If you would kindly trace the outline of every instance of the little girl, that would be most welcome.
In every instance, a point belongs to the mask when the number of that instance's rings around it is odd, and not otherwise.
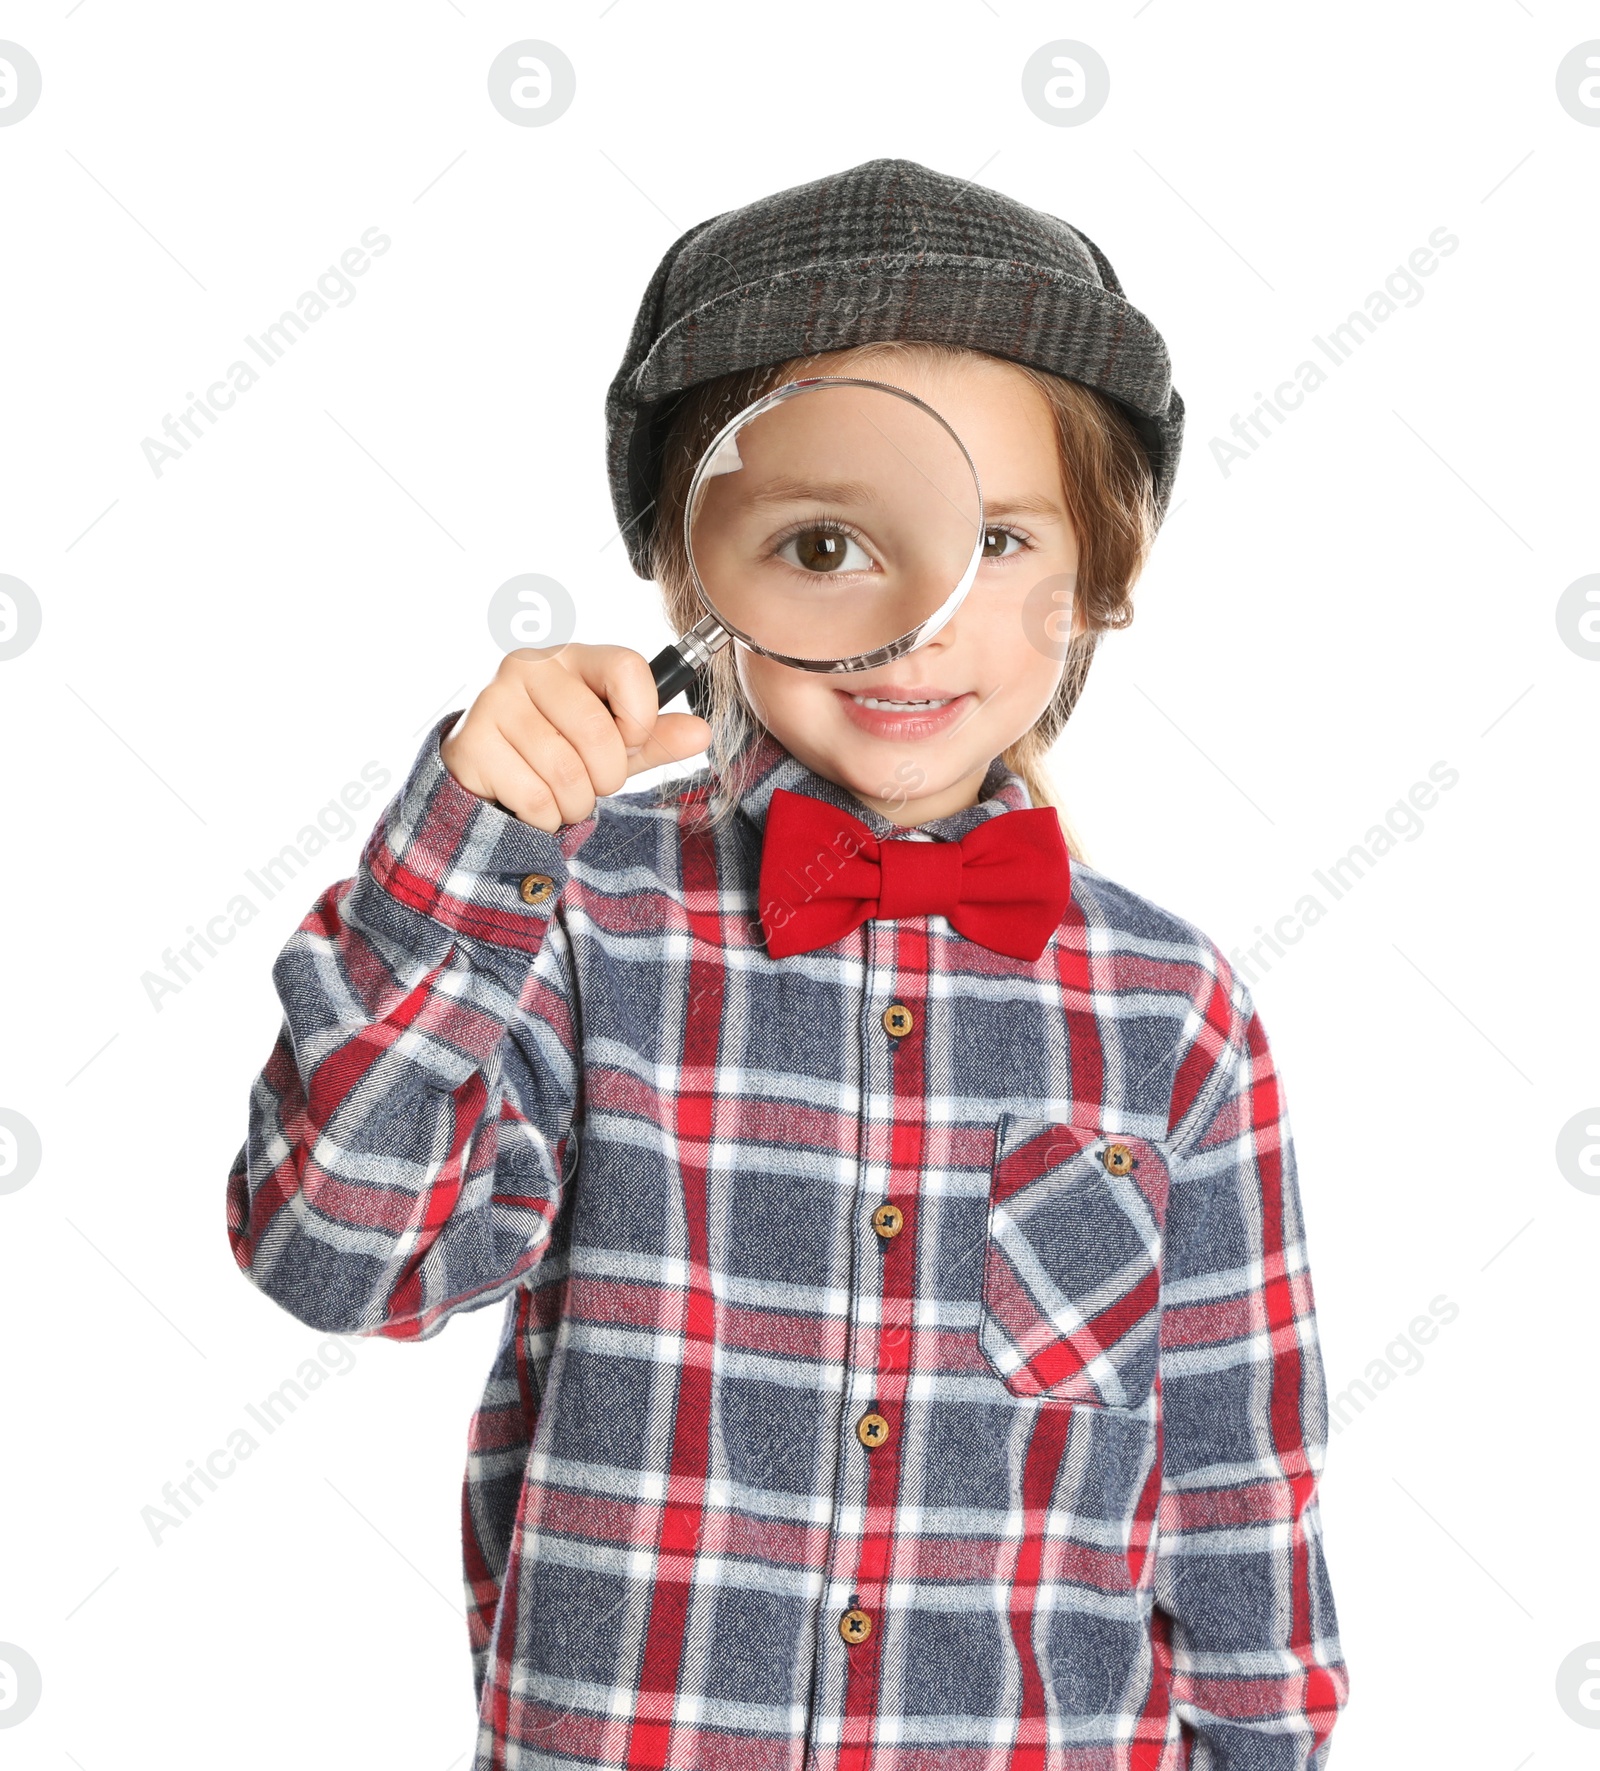
[[[695,686],[698,714],[661,712],[645,658],[612,644],[512,652],[471,707],[439,720],[365,845],[357,873],[323,893],[274,966],[285,1025],[251,1095],[249,1134],[228,1181],[229,1238],[242,1270],[285,1310],[319,1330],[423,1340],[459,1311],[508,1302],[503,1337],[471,1435],[463,1499],[464,1580],[480,1722],[474,1771],[1178,1771],[1320,1769],[1348,1688],[1317,1512],[1327,1404],[1283,1085],[1249,992],[1205,933],[1086,865],[1053,807],[1042,761],[1073,706],[1099,632],[1118,627],[1171,490],[1183,420],[1164,345],[1092,242],[1060,220],[903,160],[878,160],[720,216],[685,233],[653,277],[607,406],[612,492],[636,569],[660,582],[677,632],[699,618],[681,532],[693,464],[732,414],[798,374],[863,376],[917,394],[963,438],[984,488],[983,559],[966,599],[929,640],[881,667],[845,676],[797,670],[731,642]],[[620,791],[632,774],[706,751],[706,767],[652,790]]]

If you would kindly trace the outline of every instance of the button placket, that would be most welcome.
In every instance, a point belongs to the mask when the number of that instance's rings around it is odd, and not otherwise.
[[[860,1557],[871,1453],[858,1437],[858,1426],[875,1401],[874,1337],[886,1240],[874,1219],[885,1205],[890,1133],[885,1105],[892,1090],[891,1042],[879,1020],[889,996],[875,924],[863,927],[859,974],[847,995],[849,1021],[839,1029],[842,1037],[857,1041],[859,1088],[855,1186],[851,1195],[843,1367],[839,1375],[832,1511],[824,1578],[817,1596],[818,1651],[813,1669],[806,1760],[838,1751],[847,1710],[852,1710],[879,1644],[863,1647],[872,1628],[872,1608],[860,1591]],[[900,1213],[896,1206],[891,1211],[898,1232]]]
[[[851,1422],[862,1479],[863,1505],[851,1561],[835,1564],[836,1578],[850,1581],[852,1632],[840,1631],[848,1646],[842,1729],[858,1728],[877,1711],[882,1599],[892,1562],[891,1517],[901,1479],[899,1460],[900,1401],[907,1389],[916,1283],[915,1209],[923,1156],[923,1111],[912,1098],[924,1088],[923,1054],[927,992],[917,970],[915,941],[906,948],[911,964],[902,971],[903,931],[891,920],[869,921],[868,1111],[874,1116],[870,1145],[886,1197],[859,1220],[859,1238],[871,1263],[862,1269],[877,1284],[876,1335],[865,1315],[857,1333],[853,1374],[872,1385],[866,1409]]]
[[[876,1622],[874,1577],[863,1562],[871,1468],[893,1442],[892,1418],[877,1405],[883,1351],[883,1277],[886,1258],[902,1258],[910,1240],[895,1242],[908,1227],[906,1210],[884,1196],[894,1188],[894,1050],[904,1036],[891,1034],[883,1016],[896,1003],[893,925],[873,920],[864,925],[864,994],[859,1007],[862,1044],[860,1161],[843,1399],[840,1420],[834,1539],[824,1600],[835,1618],[842,1679],[827,1717],[813,1716],[813,1742],[839,1739],[846,1714],[857,1715],[869,1696],[861,1681],[873,1682],[877,1642],[866,1645]]]

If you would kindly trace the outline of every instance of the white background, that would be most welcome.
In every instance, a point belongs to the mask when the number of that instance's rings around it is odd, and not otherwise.
[[[0,668],[4,809],[0,1100],[41,1132],[39,1175],[0,1201],[6,1433],[0,1633],[42,1666],[44,1701],[2,1744],[17,1767],[395,1765],[440,1771],[469,1763],[475,1726],[459,1578],[459,1479],[501,1310],[463,1317],[426,1346],[353,1341],[354,1359],[158,1546],[140,1516],[319,1346],[236,1271],[224,1229],[224,1184],[279,1017],[269,965],[320,889],[352,869],[379,802],[157,1012],[140,981],[373,760],[401,780],[431,719],[465,703],[496,667],[484,606],[514,572],[547,572],[579,599],[579,638],[659,647],[667,630],[614,535],[602,455],[602,401],[648,275],[679,232],[706,216],[881,154],[972,177],[1082,226],[1168,341],[1189,419],[1177,489],[1127,632],[1106,640],[1052,767],[1093,864],[1235,948],[1280,916],[1440,760],[1460,779],[1287,956],[1251,968],[1292,1111],[1329,1392],[1385,1363],[1396,1375],[1328,1445],[1324,1533],[1353,1694],[1332,1743],[1340,1767],[1592,1767],[1600,1740],[1557,1701],[1560,1663],[1600,1635],[1600,1549],[1593,1530],[1600,1197],[1562,1176],[1557,1132],[1596,1103],[1596,663],[1561,643],[1557,597],[1600,564],[1594,530],[1596,174],[1600,137],[1556,103],[1557,63],[1600,29],[1593,9],[1559,1],[1299,8],[1154,0],[1051,8],[1016,0],[718,8],[647,1],[146,6],[63,0],[0,12],[44,70],[38,109],[0,134],[1,570],[29,583],[45,611],[39,642]],[[371,226],[393,247],[257,386],[158,478],[139,447]],[[1223,474],[1212,443],[1442,226],[1460,245],[1253,457]],[[1019,74],[1034,49],[1063,35],[1091,42],[1111,68],[1111,99],[1092,123],[1052,128],[1023,104]],[[549,127],[515,128],[486,99],[492,57],[527,36],[558,43],[577,69],[576,101]],[[1460,1312],[1415,1361],[1397,1336],[1441,1294]]]

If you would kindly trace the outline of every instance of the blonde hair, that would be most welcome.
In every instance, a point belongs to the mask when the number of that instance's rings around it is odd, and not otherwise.
[[[1131,593],[1153,542],[1157,525],[1150,460],[1123,410],[1086,385],[1024,364],[1014,364],[1044,395],[1055,418],[1063,491],[1080,552],[1074,593],[1083,625],[1069,641],[1058,691],[1033,726],[1000,754],[1025,783],[1033,804],[1055,808],[1071,856],[1087,859],[1059,803],[1044,761],[1080,696],[1101,632],[1127,627],[1133,616]],[[683,541],[683,512],[694,469],[712,438],[737,412],[763,394],[810,371],[829,352],[727,374],[689,388],[671,415],[662,450],[652,541],[652,569],[674,632],[684,632],[703,616]],[[739,685],[731,642],[714,655],[701,676],[706,716],[712,729],[710,754],[725,761],[729,791],[710,810],[710,823],[730,817],[739,796],[737,760],[761,728]],[[969,348],[922,340],[892,340],[861,347],[860,356],[921,359],[937,365],[987,354]]]

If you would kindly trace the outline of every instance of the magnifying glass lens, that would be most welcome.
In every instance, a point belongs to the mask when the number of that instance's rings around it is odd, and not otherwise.
[[[749,408],[706,452],[691,489],[686,531],[691,562],[706,604],[728,630],[766,653],[810,667],[851,668],[950,610],[968,585],[981,551],[982,502],[970,460],[952,430],[923,403],[883,384],[824,380],[799,384]]]

